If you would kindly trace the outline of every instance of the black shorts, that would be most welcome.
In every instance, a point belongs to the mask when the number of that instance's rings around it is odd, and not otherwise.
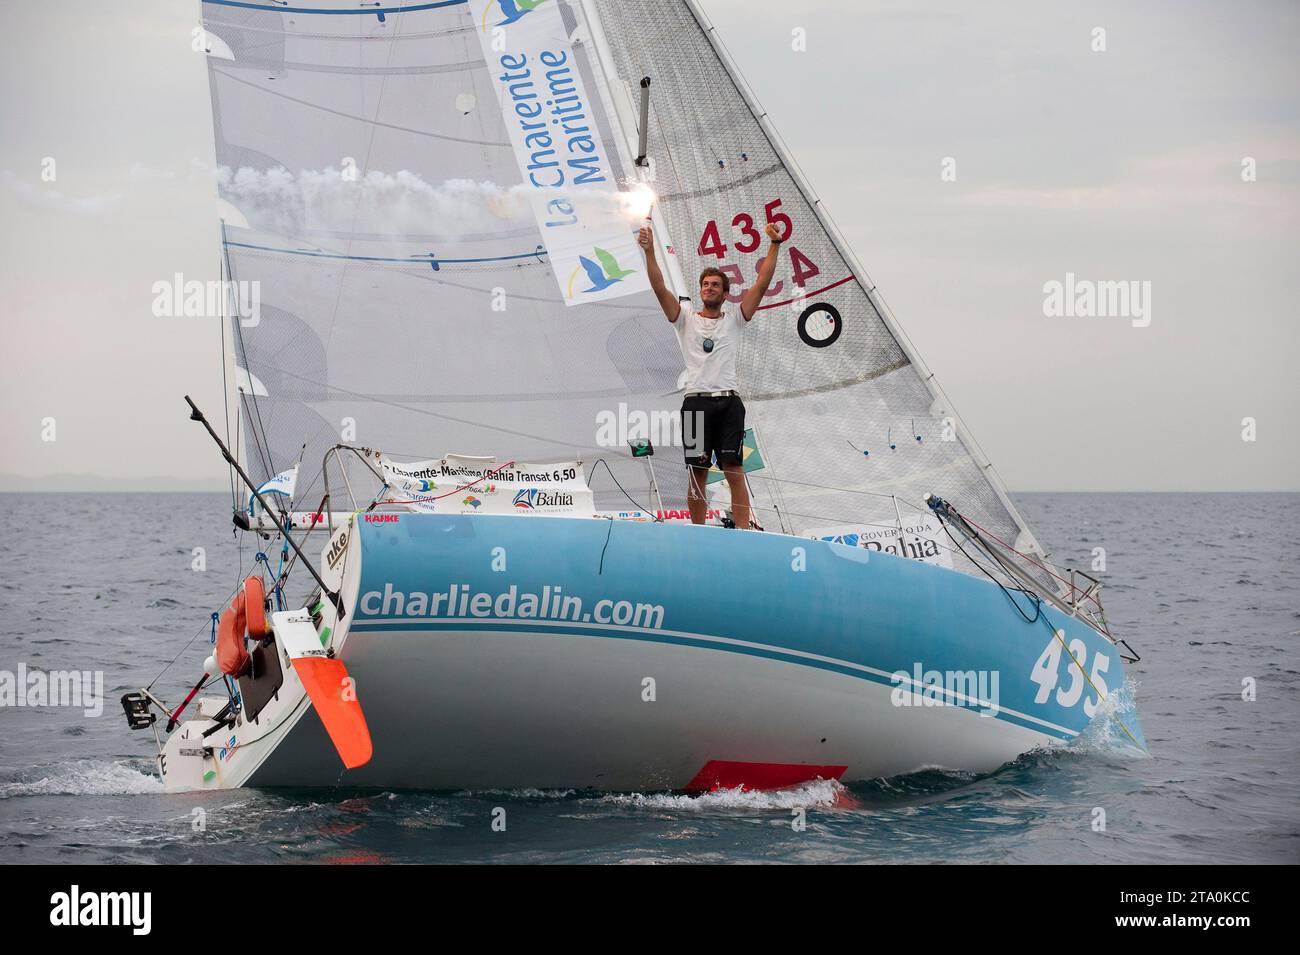
[[[683,445],[687,464],[698,467],[708,467],[716,455],[718,466],[742,464],[745,426],[745,407],[740,397],[735,395],[718,397],[699,395],[687,395],[684,400],[682,408]]]

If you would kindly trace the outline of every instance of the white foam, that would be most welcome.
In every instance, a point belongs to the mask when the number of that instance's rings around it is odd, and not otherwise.
[[[607,794],[592,801],[600,804],[635,808],[666,809],[678,811],[708,811],[720,809],[783,810],[798,808],[834,806],[847,789],[837,781],[819,779],[792,787],[776,790],[721,789],[696,796],[670,793],[652,794]]]
[[[0,799],[39,795],[111,795],[158,794],[164,791],[163,784],[157,776],[143,772],[129,763],[85,759],[28,772],[31,778],[0,785]]]
[[[1140,684],[1128,676],[1122,688],[1109,694],[1099,707],[1095,717],[1078,737],[1071,741],[1067,748],[1075,752],[1142,757],[1149,757],[1149,752],[1137,745],[1130,735],[1129,727],[1137,724],[1136,695]]]

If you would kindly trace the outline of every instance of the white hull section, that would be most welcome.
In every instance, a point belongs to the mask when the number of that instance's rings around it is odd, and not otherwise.
[[[374,743],[374,757],[365,766],[345,771],[321,723],[286,671],[286,689],[232,754],[215,753],[203,763],[218,774],[204,783],[201,772],[184,772],[178,759],[168,761],[167,788],[199,789],[238,786],[336,786],[438,789],[590,788],[615,791],[682,789],[711,761],[844,766],[843,782],[886,777],[930,767],[988,772],[1037,745],[1060,745],[1058,740],[966,708],[950,706],[896,706],[890,687],[829,671],[724,651],[548,632],[509,632],[476,628],[471,631],[367,633],[349,648],[348,669],[356,680]],[[195,743],[177,732],[167,747],[193,751]],[[211,724],[194,723],[190,734]]]

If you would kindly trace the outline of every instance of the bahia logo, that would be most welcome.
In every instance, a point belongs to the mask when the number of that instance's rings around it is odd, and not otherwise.
[[[636,273],[635,269],[624,269],[613,255],[607,251],[598,247],[593,247],[593,254],[595,261],[584,255],[578,256],[580,265],[574,269],[569,282],[569,297],[573,298],[573,284],[580,268],[585,271],[592,284],[590,288],[582,290],[584,294],[600,292],[621,281],[627,276]]]
[[[462,505],[467,505],[477,510],[482,504],[481,500],[473,495],[469,495],[462,501]]]
[[[495,0],[506,18],[496,26],[506,26],[516,22],[539,7],[546,0]],[[489,2],[484,13],[484,32],[486,32],[486,22],[493,4]]]
[[[573,495],[569,493],[541,490],[534,488],[518,491],[513,500],[514,507],[522,509],[533,509],[545,507],[572,507],[574,503]]]

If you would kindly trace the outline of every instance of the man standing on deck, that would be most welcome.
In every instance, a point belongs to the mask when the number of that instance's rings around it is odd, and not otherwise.
[[[649,281],[668,320],[674,324],[687,371],[682,410],[684,443],[688,473],[688,506],[693,524],[704,524],[708,506],[704,491],[711,462],[714,455],[729,485],[735,527],[762,529],[752,518],[749,494],[742,464],[745,408],[737,390],[736,361],[740,335],[754,315],[774,275],[779,246],[784,240],[775,224],[769,223],[765,230],[770,243],[754,285],[745,291],[737,310],[725,303],[729,288],[728,276],[718,268],[704,268],[699,280],[703,309],[695,310],[691,301],[680,301],[667,286],[657,262],[650,227],[641,228],[639,242],[645,253]]]

